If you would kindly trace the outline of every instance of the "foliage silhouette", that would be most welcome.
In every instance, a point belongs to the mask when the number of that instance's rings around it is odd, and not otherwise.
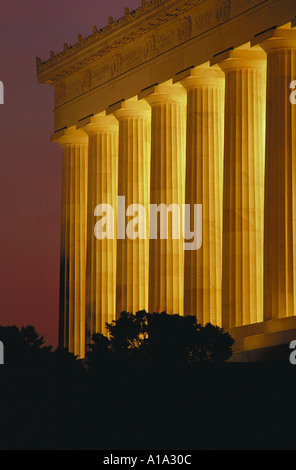
[[[101,367],[105,364],[118,363],[132,366],[161,367],[172,367],[203,363],[222,363],[231,357],[233,341],[230,335],[221,328],[208,323],[204,326],[197,322],[196,316],[171,315],[164,312],[151,314],[141,310],[135,314],[123,311],[118,319],[106,324],[108,337],[101,334],[94,335],[87,354],[87,360],[90,368]]]
[[[88,352],[87,364],[65,349],[58,348],[54,351],[32,327],[0,327],[0,339],[4,344],[4,365],[0,365],[0,450],[73,450],[156,449],[185,450],[250,449],[295,449],[293,427],[296,416],[292,399],[287,398],[287,391],[296,388],[295,367],[287,361],[289,348],[284,356],[284,363],[256,364],[245,364],[227,361],[231,351],[232,339],[222,330],[210,324],[203,327],[193,318],[140,312],[135,316],[123,311],[119,319],[108,326],[109,337],[96,333]]]
[[[57,380],[69,378],[70,374],[77,375],[85,372],[81,364],[73,354],[62,348],[52,349],[52,346],[45,345],[44,337],[39,335],[31,324],[20,328],[14,326],[0,326],[0,339],[4,345],[4,367],[0,368],[0,373],[13,376],[17,379],[28,377],[35,382],[39,380]]]

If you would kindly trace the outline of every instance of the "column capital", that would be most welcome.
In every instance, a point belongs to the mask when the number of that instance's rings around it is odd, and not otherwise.
[[[73,144],[88,144],[88,138],[86,134],[81,129],[77,129],[76,126],[71,126],[71,127],[60,130],[54,133],[51,137],[51,142],[55,142],[60,144],[61,146]]]
[[[138,99],[137,97],[133,97],[133,98],[119,102],[115,109],[110,109],[113,113],[116,119],[120,120],[125,118],[136,117],[142,117],[151,118],[151,109],[148,103],[143,99]]]
[[[217,62],[220,68],[225,72],[240,69],[263,69],[266,64],[266,55],[264,51],[260,48],[256,48],[240,49],[240,48],[228,51],[221,56],[221,61]]]
[[[198,87],[210,87],[212,86],[224,88],[225,81],[225,77],[223,72],[219,66],[215,65],[211,66],[207,61],[207,63],[197,67],[193,68],[188,72],[188,76],[180,81],[181,85],[187,90]]]
[[[173,103],[186,104],[186,91],[180,83],[175,83],[175,85],[171,79],[161,84],[150,87],[147,93],[143,93],[139,96],[143,96],[150,105],[171,102],[169,103]]]
[[[269,31],[267,37],[262,34],[262,40],[260,43],[260,35],[256,41],[258,44],[266,53],[270,51],[285,49],[296,49],[296,30],[294,29],[279,28]]]
[[[92,116],[87,117],[81,121],[77,124],[77,128],[89,135],[95,133],[106,131],[112,132],[116,132],[118,129],[118,123],[113,115],[107,115],[105,110],[102,112]]]

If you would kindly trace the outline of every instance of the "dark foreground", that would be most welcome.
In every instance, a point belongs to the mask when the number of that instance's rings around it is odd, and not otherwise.
[[[151,371],[128,370],[106,371],[99,370],[93,374],[86,373],[83,368],[74,364],[72,369],[51,365],[51,369],[22,371],[9,369],[4,365],[0,367],[0,411],[1,415],[0,450],[40,449],[61,450],[99,449],[110,450],[138,449],[147,450],[241,450],[296,449],[296,440],[294,434],[296,418],[295,396],[296,384],[296,367],[286,362],[280,363],[252,364],[230,364],[177,369],[162,369]]]

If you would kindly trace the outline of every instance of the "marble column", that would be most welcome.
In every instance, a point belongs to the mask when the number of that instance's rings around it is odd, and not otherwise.
[[[289,96],[291,92],[290,83],[296,79],[296,30],[278,29],[272,33],[272,37],[260,44],[267,54],[267,102],[266,125],[266,162],[265,185],[264,260],[264,319],[279,318],[295,315],[296,309],[296,153],[296,106],[291,103]]]
[[[88,139],[84,132],[73,127],[61,131],[52,136],[52,141],[57,142],[62,146],[63,152],[62,177],[62,208],[61,227],[60,304],[59,341],[59,345],[66,348],[77,356],[83,357],[85,353],[85,301],[86,279],[86,236],[87,214],[87,180],[88,158]]]
[[[117,247],[117,316],[123,311],[134,313],[140,310],[148,310],[149,255],[149,212],[150,190],[150,165],[151,143],[151,110],[146,101],[133,98],[121,103],[120,108],[113,113],[119,122],[119,149],[118,194],[122,201],[121,216],[122,225],[119,221]]]
[[[194,249],[185,249],[184,302],[184,313],[188,315],[196,315],[199,321],[205,324],[209,322],[216,325],[221,325],[222,257],[223,162],[224,120],[224,87],[225,83],[224,74],[218,66],[211,67],[207,63],[191,70],[190,75],[181,82],[187,92],[187,129],[185,202],[190,208],[190,216],[188,222],[191,226],[194,222],[194,205],[202,204],[202,244]],[[196,232],[199,227],[194,227]]]
[[[112,115],[108,116],[104,111],[79,123],[89,138],[88,202],[87,249],[87,273],[86,278],[87,282],[86,297],[86,344],[90,343],[92,334],[99,332],[107,335],[106,322],[111,322],[116,316],[116,234],[118,170],[118,122]]]
[[[264,145],[265,133],[264,129],[265,115],[265,53],[260,49],[248,49],[240,48],[230,52],[228,58],[218,64],[225,73],[225,127],[224,150],[224,183],[223,216],[222,295],[222,327],[233,327],[262,321],[263,317],[263,222],[264,200]]]
[[[153,92],[146,97],[152,111],[151,132],[151,185],[150,200],[151,208],[150,215],[149,278],[149,311],[153,312],[158,310],[165,311],[170,314],[183,314],[184,308],[184,248],[182,207],[185,202],[185,169],[186,147],[186,92],[181,84],[172,84],[172,80],[153,87]],[[159,209],[161,213],[156,220],[156,209]]]

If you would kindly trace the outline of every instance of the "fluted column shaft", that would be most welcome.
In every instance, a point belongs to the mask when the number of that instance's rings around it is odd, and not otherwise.
[[[151,110],[146,101],[139,101],[135,98],[123,102],[120,108],[114,114],[119,122],[119,162],[118,195],[124,198],[124,205],[126,220],[126,225],[123,232],[118,236],[117,245],[117,316],[123,311],[134,313],[140,310],[148,310],[149,253],[149,212],[150,190],[150,164],[151,142]]]
[[[61,250],[60,257],[60,309],[59,332],[59,345],[67,348],[76,355],[83,357],[85,352],[85,299],[86,277],[86,234],[87,212],[87,179],[88,157],[88,139],[84,132],[73,127],[64,131],[57,136],[53,136],[52,140],[57,142],[63,147],[62,190]]]
[[[118,144],[118,123],[113,116],[107,116],[103,112],[89,119],[89,123],[83,125],[83,129],[89,137],[88,206],[87,247],[87,273],[86,278],[87,282],[86,297],[86,343],[89,343],[93,334],[98,332],[106,334],[106,322],[111,322],[116,317],[116,234],[117,200]],[[112,234],[108,230],[111,222],[113,226]]]
[[[291,81],[296,79],[296,30],[277,29],[273,33],[273,37],[260,45],[267,52],[267,102],[266,125],[266,162],[265,185],[265,222],[264,231],[265,235],[264,252],[264,319],[285,317],[295,315],[296,309],[296,162],[296,106],[291,103],[289,99]]]
[[[206,64],[192,70],[191,75],[181,82],[187,91],[187,134],[185,202],[190,206],[190,223],[194,222],[194,205],[202,204],[202,245],[197,249],[185,250],[184,314],[195,314],[200,322],[205,323],[209,322],[221,325],[222,256],[223,163],[224,119],[224,73],[217,67],[210,67]]]
[[[236,50],[231,52],[229,58],[219,64],[225,73],[225,129],[224,152],[224,188],[223,211],[222,308],[222,323],[225,328],[263,321],[263,220],[264,198],[264,144],[265,92],[265,56],[264,51],[260,50]]]
[[[151,106],[152,112],[151,137],[151,204],[156,207],[163,203],[164,213],[158,218],[157,231],[150,239],[149,267],[149,311],[163,310],[170,314],[183,314],[184,290],[184,242],[182,230],[182,206],[185,201],[185,186],[186,120],[186,92],[180,84],[173,85],[170,81],[155,87],[154,92],[146,98]],[[164,214],[168,210],[168,230],[161,235],[160,224],[165,224],[166,218]],[[152,221],[150,215],[150,226]]]

